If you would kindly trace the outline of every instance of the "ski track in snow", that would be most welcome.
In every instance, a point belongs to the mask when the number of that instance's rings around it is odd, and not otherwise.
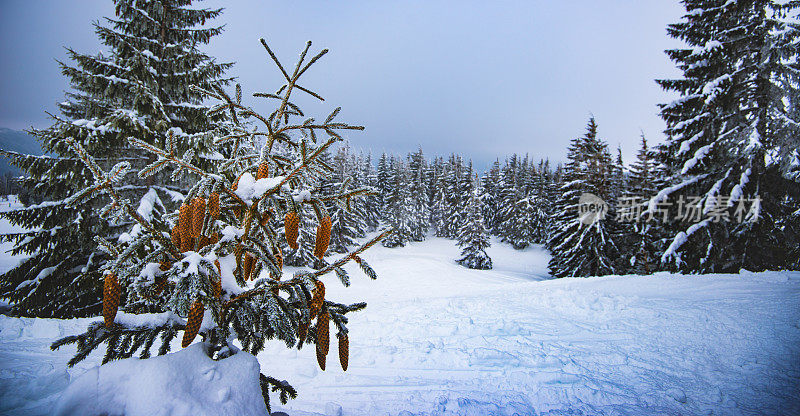
[[[273,396],[273,408],[292,415],[575,415],[800,414],[800,272],[743,273],[738,275],[683,276],[667,274],[548,280],[546,251],[536,246],[520,252],[494,240],[489,252],[496,267],[489,271],[472,271],[454,263],[460,251],[452,241],[434,238],[392,250],[377,245],[363,255],[380,276],[373,282],[349,264],[352,286],[344,289],[333,274],[326,278],[327,299],[343,302],[367,301],[367,310],[350,315],[350,367],[346,373],[339,368],[335,337],[324,373],[317,366],[314,349],[287,350],[282,342],[272,341],[258,357],[264,373],[290,382],[299,392],[298,398],[281,407]],[[17,319],[0,316],[0,414],[33,416],[46,414],[70,379],[98,363],[102,355],[96,352],[72,370],[64,367],[75,347],[50,352],[48,343],[62,335],[82,332],[88,320]]]

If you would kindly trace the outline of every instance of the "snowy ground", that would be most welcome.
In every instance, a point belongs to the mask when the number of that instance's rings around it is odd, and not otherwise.
[[[547,253],[537,247],[519,252],[496,242],[489,251],[497,268],[490,271],[471,271],[452,262],[459,252],[450,241],[435,238],[398,249],[375,247],[364,255],[380,276],[373,282],[351,268],[352,288],[343,288],[333,276],[327,285],[328,299],[346,302],[367,300],[368,310],[352,315],[350,327],[350,369],[345,373],[339,369],[335,344],[329,356],[327,372],[319,371],[313,348],[289,351],[280,343],[272,344],[258,356],[263,372],[294,384],[300,397],[279,409],[291,415],[564,415],[800,414],[800,272],[697,276],[660,275],[547,280]],[[56,337],[83,331],[87,320],[65,321],[0,317],[0,415],[45,415],[69,381],[99,361],[97,354],[73,370],[64,369],[73,348],[50,352],[47,345]]]

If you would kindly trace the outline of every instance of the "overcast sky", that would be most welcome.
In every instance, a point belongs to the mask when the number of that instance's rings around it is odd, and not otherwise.
[[[332,51],[308,72],[304,84],[323,95],[327,102],[306,108],[306,113],[325,115],[336,106],[343,106],[340,120],[366,125],[366,132],[349,134],[351,146],[374,152],[411,152],[421,145],[427,155],[458,152],[474,159],[479,170],[496,158],[515,152],[562,161],[570,139],[583,133],[589,114],[595,114],[601,135],[614,149],[620,143],[628,163],[637,149],[640,130],[654,143],[663,140],[663,122],[657,115],[657,104],[674,99],[656,85],[654,78],[674,77],[678,73],[662,50],[681,45],[666,35],[666,25],[678,21],[683,13],[678,0],[460,1],[329,1],[208,0],[196,4],[202,7],[226,7],[223,16],[212,23],[226,25],[226,30],[204,50],[222,60],[238,63],[229,74],[238,77],[246,93],[275,90],[282,80],[257,41],[264,36],[285,64],[291,66],[307,40],[314,41],[313,52],[326,47]],[[0,0],[0,126],[18,129],[49,124],[44,111],[53,111],[69,86],[54,60],[65,59],[64,45],[89,54],[102,50],[91,23],[114,12],[111,0],[50,1],[36,0]]]

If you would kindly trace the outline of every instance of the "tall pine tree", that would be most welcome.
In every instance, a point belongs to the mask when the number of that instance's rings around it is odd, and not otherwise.
[[[61,113],[50,128],[32,130],[46,152],[56,156],[35,156],[9,154],[13,163],[27,172],[21,184],[42,197],[44,202],[1,215],[13,224],[33,231],[4,236],[15,243],[13,254],[30,254],[29,258],[0,278],[0,297],[9,299],[15,314],[55,317],[87,316],[99,312],[102,280],[99,270],[109,259],[93,240],[96,235],[107,238],[131,237],[125,231],[134,224],[127,219],[110,220],[95,212],[96,203],[91,200],[75,207],[67,206],[69,196],[93,183],[92,172],[68,149],[67,138],[73,139],[93,154],[104,168],[121,155],[135,167],[142,167],[156,158],[128,146],[126,139],[132,136],[154,144],[164,145],[165,131],[179,139],[181,150],[193,149],[186,160],[202,162],[212,139],[210,117],[199,93],[189,86],[211,89],[214,84],[227,83],[222,74],[231,64],[220,64],[197,49],[222,31],[222,27],[203,27],[207,21],[220,15],[221,9],[192,9],[190,0],[114,0],[116,18],[106,20],[106,26],[96,24],[96,34],[107,50],[92,56],[67,49],[70,62],[60,62],[62,73],[69,78],[72,90],[59,105]],[[139,202],[146,216],[182,198],[176,191],[180,184],[171,187],[153,186],[154,180],[136,180],[120,191],[124,198]]]
[[[679,100],[661,106],[661,116],[666,121],[668,140],[660,152],[672,178],[650,202],[651,212],[661,204],[672,203],[672,217],[685,220],[671,222],[672,240],[662,256],[663,261],[685,272],[734,272],[741,269],[756,270],[785,268],[794,262],[791,250],[799,244],[797,222],[787,220],[798,208],[799,153],[800,119],[792,109],[797,107],[798,93],[798,2],[780,2],[769,0],[683,0],[687,13],[681,22],[670,25],[668,31],[671,36],[685,42],[689,47],[666,51],[683,73],[681,78],[657,81],[664,89],[679,92]]]

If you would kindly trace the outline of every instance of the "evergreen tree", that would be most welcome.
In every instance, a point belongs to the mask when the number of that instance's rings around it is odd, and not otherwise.
[[[382,197],[378,190],[378,185],[377,174],[371,160],[371,155],[367,154],[366,157],[362,155],[359,159],[359,165],[362,173],[359,185],[371,188],[372,192],[364,198],[364,218],[367,229],[366,231],[373,231],[377,229],[380,223],[381,201]]]
[[[496,226],[496,220],[498,209],[498,187],[500,183],[500,167],[499,160],[496,159],[490,168],[481,178],[480,196],[486,228],[492,231]]]
[[[430,209],[428,199],[428,194],[427,183],[425,174],[427,169],[427,165],[421,148],[416,152],[408,156],[409,172],[410,200],[411,204],[410,208],[411,214],[410,222],[411,232],[410,239],[413,241],[424,241],[429,225]]]
[[[564,169],[565,182],[562,188],[562,195],[556,203],[556,212],[553,219],[555,230],[548,243],[552,256],[549,267],[554,277],[570,277],[593,276],[611,274],[615,272],[614,261],[618,256],[618,249],[615,241],[616,225],[610,215],[603,217],[579,211],[588,207],[587,202],[594,202],[595,213],[608,206],[603,206],[603,201],[609,200],[611,175],[611,157],[606,144],[597,137],[597,126],[593,117],[589,121],[586,134],[582,137],[573,140],[568,150],[567,163]],[[586,199],[589,193],[601,200]]]
[[[412,220],[412,200],[410,192],[410,173],[407,165],[400,159],[391,158],[389,174],[390,181],[389,192],[386,196],[386,201],[387,223],[391,226],[393,231],[383,240],[382,244],[386,247],[403,247],[408,242],[412,240],[413,231],[411,226]]]
[[[667,54],[684,73],[679,79],[657,81],[664,89],[679,92],[679,100],[661,106],[661,116],[666,121],[668,140],[660,152],[671,179],[649,203],[650,213],[660,208],[659,204],[671,204],[671,217],[684,220],[670,222],[671,240],[661,260],[685,272],[734,272],[741,269],[758,270],[785,268],[793,262],[791,250],[800,243],[797,239],[786,241],[787,236],[798,236],[798,223],[785,220],[798,208],[799,155],[800,119],[792,109],[797,106],[798,82],[798,3],[767,0],[685,0],[686,14],[681,22],[669,25],[668,34],[687,43],[687,48],[668,50]]]
[[[329,245],[331,251],[337,253],[346,253],[350,249],[356,246],[358,238],[365,236],[366,225],[364,217],[364,202],[362,198],[353,200],[347,198],[343,199],[333,199],[326,206],[332,221],[331,239]],[[328,177],[327,185],[322,189],[330,194],[345,194],[351,185],[360,187],[359,183],[354,184],[350,172],[357,172],[355,161],[350,154],[349,147],[345,145],[339,149],[333,160],[333,172]]]
[[[69,204],[69,196],[93,183],[93,173],[73,155],[67,143],[73,139],[95,155],[100,166],[107,168],[123,154],[125,161],[140,168],[156,159],[130,147],[126,141],[131,135],[149,143],[162,144],[167,131],[177,138],[181,151],[192,149],[186,160],[201,164],[211,142],[211,119],[199,93],[189,85],[210,89],[214,84],[227,83],[221,76],[231,64],[219,64],[197,48],[222,31],[222,27],[202,27],[207,21],[220,15],[221,9],[191,9],[191,0],[164,0],[156,1],[114,0],[116,19],[107,19],[108,26],[96,25],[96,33],[108,52],[89,55],[66,49],[71,62],[60,63],[63,74],[69,78],[72,90],[59,105],[61,115],[50,128],[32,130],[44,150],[54,156],[34,156],[6,153],[28,175],[21,181],[24,187],[43,197],[43,203],[1,214],[14,225],[33,230],[3,237],[14,242],[13,254],[32,255],[0,278],[0,298],[11,300],[13,314],[55,317],[87,316],[99,312],[102,281],[100,270],[110,258],[96,246],[93,237],[127,238],[139,231],[129,219],[110,220],[96,210],[92,202],[76,206]],[[145,216],[181,200],[181,182],[168,187],[154,185],[153,181],[140,180],[119,191],[124,199],[138,201]]]
[[[477,194],[477,189],[473,188],[468,196],[468,200],[465,210],[465,220],[461,225],[458,232],[458,245],[462,248],[461,258],[457,260],[458,263],[471,269],[479,269],[486,270],[492,268],[492,260],[485,251],[490,245],[488,232],[484,226],[481,202]]]
[[[322,201],[358,197],[361,190],[332,195],[319,192],[319,176],[331,173],[319,156],[340,139],[340,130],[360,130],[364,128],[334,121],[338,108],[321,124],[294,121],[300,110],[287,104],[293,91],[306,91],[318,98],[317,94],[297,84],[300,76],[327,51],[322,51],[303,65],[310,45],[309,41],[291,77],[262,39],[262,43],[287,80],[277,94],[254,94],[272,101],[277,107],[267,118],[241,103],[241,89],[237,86],[235,99],[220,89],[203,93],[221,103],[219,108],[229,113],[236,129],[220,138],[217,144],[253,140],[252,129],[238,122],[248,115],[257,117],[269,138],[260,149],[234,152],[230,158],[219,159],[204,168],[192,163],[177,143],[182,139],[167,135],[165,148],[131,137],[130,143],[157,156],[160,163],[141,169],[140,176],[151,177],[167,164],[197,174],[184,203],[175,213],[147,218],[117,192],[130,164],[122,161],[107,171],[76,141],[68,141],[95,176],[93,184],[70,199],[70,204],[84,204],[97,192],[110,200],[109,209],[138,223],[142,232],[127,242],[100,241],[113,259],[104,265],[103,321],[92,322],[84,333],[55,341],[53,349],[76,343],[78,351],[68,364],[72,366],[105,343],[103,363],[135,355],[148,359],[158,339],[157,355],[167,354],[176,336],[183,330],[182,347],[188,347],[200,334],[208,358],[218,361],[245,351],[254,355],[263,350],[267,340],[278,339],[291,348],[314,344],[319,366],[324,371],[331,340],[331,323],[337,332],[340,363],[344,371],[348,368],[350,336],[346,314],[365,308],[365,303],[346,305],[328,299],[322,277],[335,275],[346,287],[350,279],[342,266],[353,259],[372,279],[376,275],[359,254],[385,236],[385,232],[335,262],[317,271],[300,270],[284,280],[278,228],[285,229],[291,242],[298,233],[297,206],[312,206],[318,225],[314,256],[322,258],[327,248],[332,224]],[[270,390],[279,394],[282,403],[297,393],[288,383],[261,374],[260,383],[268,411]],[[283,221],[269,221],[283,216]]]

